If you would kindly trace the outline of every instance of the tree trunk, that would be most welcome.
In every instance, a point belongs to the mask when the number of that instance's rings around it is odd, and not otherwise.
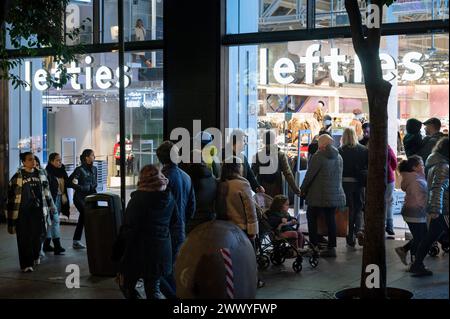
[[[386,298],[386,266],[385,243],[385,197],[387,173],[387,106],[391,87],[390,83],[384,81],[376,85],[373,83],[366,84],[366,88],[369,102],[370,124],[371,132],[369,146],[369,166],[365,216],[365,238],[363,252],[363,257],[361,281],[362,298]],[[366,284],[367,276],[371,274],[366,272],[367,266],[373,264],[378,265],[380,273],[379,283],[380,289],[369,289]]]
[[[0,205],[1,213],[0,222],[4,215],[4,208],[9,180],[9,93],[9,81],[1,79],[0,82]],[[6,47],[5,23],[8,12],[12,4],[12,0],[3,0],[0,12],[0,46]]]
[[[381,26],[383,13],[383,4],[381,0],[372,0],[371,4],[379,6],[380,12],[378,19],[380,28],[368,28],[366,38],[363,31],[362,19],[357,0],[345,0],[345,6],[349,17],[353,43],[355,51],[361,63],[369,105],[370,129],[369,154],[369,161],[365,217],[365,234],[360,289],[361,287],[361,299],[387,298],[386,281],[385,222],[385,197],[387,177],[387,125],[388,121],[387,110],[389,97],[392,85],[383,79],[379,50],[381,37]],[[372,270],[368,269],[368,265],[376,265],[379,271],[379,278],[373,278]],[[371,279],[375,279],[376,283],[370,286]]]

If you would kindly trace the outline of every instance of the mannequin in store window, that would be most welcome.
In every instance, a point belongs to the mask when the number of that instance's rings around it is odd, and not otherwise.
[[[134,155],[132,151],[132,142],[128,139],[126,139],[125,142],[126,165],[126,174],[128,175],[132,175],[133,173],[134,159]],[[120,176],[120,141],[118,141],[114,146],[114,152],[113,150],[115,160],[116,170],[116,177]]]

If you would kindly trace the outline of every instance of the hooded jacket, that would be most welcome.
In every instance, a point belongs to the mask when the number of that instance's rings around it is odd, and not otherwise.
[[[449,212],[448,208],[449,204],[449,159],[436,152],[430,155],[426,163],[426,167],[428,170],[427,178],[428,190],[428,202],[427,209],[428,213],[435,213],[447,216],[447,223]]]
[[[124,223],[121,228],[119,236],[114,246],[112,259],[116,261],[120,261],[120,272],[131,278],[151,278],[169,275],[172,271],[172,254],[171,233],[177,222],[177,207],[173,196],[169,190],[151,192],[139,190],[132,193],[124,217]]]
[[[229,220],[250,235],[258,235],[258,223],[255,205],[253,201],[251,189],[249,182],[244,178],[238,175],[238,177],[221,182],[219,186],[217,198],[218,202],[218,215],[220,219]]]
[[[427,183],[424,175],[413,172],[402,172],[401,175],[402,176],[401,189],[406,193],[405,198],[404,204],[402,208],[402,213],[403,217],[406,222],[415,223],[424,223],[427,221],[426,214],[427,198],[428,194]]]
[[[209,167],[204,163],[191,163],[189,164],[180,164],[180,168],[182,169],[190,176],[195,195],[195,212],[191,218],[186,221],[186,233],[188,233],[194,229],[199,224],[215,219],[215,202],[217,191],[217,181]]]
[[[309,206],[314,207],[344,207],[346,203],[346,199],[344,191],[342,187],[343,161],[337,149],[332,145],[328,145],[325,150],[318,150],[311,158],[309,166],[302,184],[300,188],[303,194],[306,194],[306,201]]]

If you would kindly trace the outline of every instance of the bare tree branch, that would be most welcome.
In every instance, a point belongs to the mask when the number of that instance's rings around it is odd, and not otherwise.
[[[367,45],[364,36],[361,13],[358,4],[358,0],[345,0],[345,7],[349,18],[353,44],[355,51],[359,56],[364,50],[365,46]]]

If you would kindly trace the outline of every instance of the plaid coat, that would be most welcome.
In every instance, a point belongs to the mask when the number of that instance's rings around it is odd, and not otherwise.
[[[22,190],[23,182],[22,171],[22,167],[17,172],[11,179],[9,183],[8,190],[7,211],[6,213],[8,220],[14,222],[18,217],[21,204]],[[49,210],[53,208],[56,212],[57,209],[52,198],[46,173],[44,169],[39,169],[39,177],[41,182],[42,188],[42,192],[43,214],[46,221],[46,225],[51,225]]]

